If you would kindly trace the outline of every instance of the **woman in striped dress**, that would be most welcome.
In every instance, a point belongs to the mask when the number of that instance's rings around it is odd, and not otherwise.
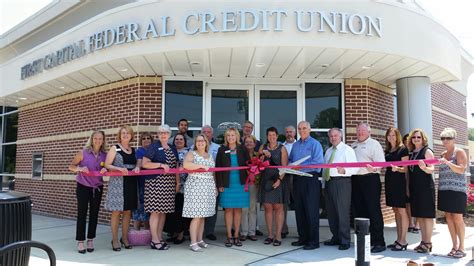
[[[145,211],[150,213],[150,229],[152,236],[152,240],[149,246],[153,249],[162,250],[167,250],[169,247],[166,242],[162,240],[162,235],[167,213],[175,213],[175,195],[179,190],[179,174],[169,174],[168,173],[153,176],[145,181],[144,203]],[[168,172],[170,168],[177,168],[178,160],[178,154],[174,145],[168,144],[171,132],[170,127],[165,124],[158,127],[158,140],[152,144],[143,158],[143,167],[149,169],[156,169],[160,168]]]

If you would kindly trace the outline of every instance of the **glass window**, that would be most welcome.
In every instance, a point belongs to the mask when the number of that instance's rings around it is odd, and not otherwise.
[[[219,144],[225,143],[224,142],[223,136],[226,129],[232,127],[240,129],[242,124],[249,118],[249,101],[248,96],[249,92],[246,90],[219,90],[212,90],[211,105],[211,125],[214,129],[214,134],[215,142]]]
[[[32,173],[32,178],[35,179],[42,179],[43,175],[43,153],[39,152],[40,153],[33,153],[33,159],[32,166],[33,164]]]
[[[324,128],[328,129],[334,127],[342,128],[342,115],[341,108],[342,104],[341,93],[341,83],[305,83],[305,98],[306,120],[310,123],[312,128]]]
[[[183,118],[187,119],[189,123],[188,127],[202,127],[203,83],[200,81],[165,81],[165,123],[172,127],[177,127],[177,122]]]
[[[12,112],[12,111],[16,111],[17,109],[17,107],[6,106],[5,109],[5,113]]]
[[[260,137],[261,143],[266,143],[266,129],[272,126],[276,127],[279,133],[278,140],[282,142],[285,141],[285,135],[284,128],[289,125],[295,125],[297,122],[297,108],[296,91],[262,90],[260,93]]]
[[[17,140],[18,122],[18,112],[16,112],[3,116],[3,120],[5,124],[4,129],[5,127],[4,143],[14,142]]]
[[[322,146],[324,153],[325,153],[327,149],[331,146],[327,132],[314,132],[314,131],[310,133],[310,136],[314,138],[319,141]]]
[[[11,174],[15,173],[16,157],[16,147],[15,143],[10,145],[4,145],[2,151],[3,149],[3,159],[4,157],[3,164],[3,168],[1,172],[6,173],[11,173]]]

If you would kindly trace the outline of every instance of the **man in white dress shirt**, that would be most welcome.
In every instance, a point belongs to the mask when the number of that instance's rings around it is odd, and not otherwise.
[[[358,168],[344,168],[339,167],[335,168],[328,168],[323,170],[323,178],[325,179],[326,207],[330,229],[332,234],[332,238],[324,242],[324,245],[331,246],[339,245],[339,250],[347,250],[350,246],[350,226],[351,186],[351,176],[357,173]],[[329,140],[332,145],[326,152],[324,158],[325,163],[336,163],[357,162],[356,156],[354,150],[349,146],[342,142],[342,130],[338,128],[333,128],[328,131]]]
[[[352,178],[352,202],[355,212],[354,217],[370,218],[370,227],[369,227],[372,247],[371,252],[376,253],[386,250],[383,232],[384,225],[380,202],[381,191],[380,170],[372,167],[368,163],[367,167],[359,168],[359,170]],[[366,123],[359,123],[357,127],[357,140],[352,145],[356,155],[358,162],[381,162],[385,162],[385,157],[383,149],[380,143],[370,137],[370,126]]]

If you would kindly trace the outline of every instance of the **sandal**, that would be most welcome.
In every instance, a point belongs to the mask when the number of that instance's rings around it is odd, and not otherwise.
[[[254,235],[250,235],[246,237],[252,241],[257,241],[258,240],[256,236]]]
[[[199,244],[200,243],[194,243],[189,245],[190,249],[194,252],[198,252],[203,250],[202,249]]]
[[[273,246],[281,246],[282,242],[276,239],[274,239],[273,244]]]
[[[457,250],[455,253],[455,254],[452,255],[452,257],[457,258],[462,258],[466,256],[466,253],[465,252],[461,250]]]
[[[390,249],[393,251],[402,251],[407,250],[408,243],[404,245],[403,245],[396,241],[397,244],[393,247]]]
[[[160,242],[156,243],[152,241],[151,240],[150,245],[151,249],[162,250],[168,250],[169,248],[169,247],[166,242]]]
[[[241,247],[242,245],[242,244],[239,238],[235,237],[237,238],[234,238],[234,240],[233,244],[238,247]]]
[[[231,236],[230,238],[228,237],[225,243],[225,246],[228,247],[232,247],[233,243],[233,239]]]
[[[207,243],[202,240],[196,243],[200,246],[199,247],[203,248],[207,248],[209,246],[208,243]]]
[[[269,245],[269,244],[273,243],[273,238],[268,237],[268,238],[265,239],[264,242],[265,245]]]
[[[455,248],[450,249],[452,250],[446,255],[449,257],[453,256],[457,251]]]
[[[387,245],[387,249],[388,248],[390,249],[396,247],[397,245],[400,246],[402,245],[397,241],[394,241],[394,243],[389,245]]]
[[[418,234],[420,230],[420,229],[415,227],[414,229],[413,227],[411,232],[415,234]]]
[[[422,242],[415,250],[419,253],[427,253],[432,251],[432,243],[424,242]]]

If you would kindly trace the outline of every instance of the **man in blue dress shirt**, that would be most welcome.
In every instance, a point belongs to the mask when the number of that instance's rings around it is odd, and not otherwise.
[[[320,189],[321,187],[319,179],[321,172],[321,168],[303,168],[299,170],[305,172],[312,174],[312,177],[300,176],[294,176],[293,181],[293,192],[297,229],[299,237],[298,241],[292,242],[292,246],[304,246],[303,249],[308,250],[319,248],[319,211]],[[324,163],[323,150],[321,144],[316,140],[310,136],[311,128],[309,122],[302,121],[298,123],[297,131],[301,137],[298,141],[294,143],[289,158],[290,164],[309,155],[311,157],[299,165],[311,165]]]

